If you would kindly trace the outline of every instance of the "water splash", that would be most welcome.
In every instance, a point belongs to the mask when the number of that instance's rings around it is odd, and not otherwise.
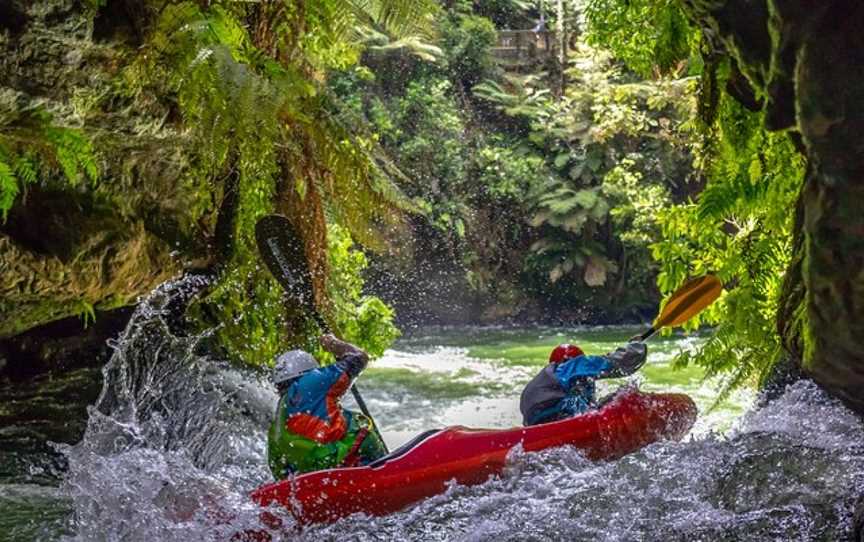
[[[272,532],[276,540],[462,540],[466,541],[594,539],[614,541],[677,540],[841,540],[850,536],[855,490],[864,487],[864,437],[860,420],[809,383],[798,383],[769,406],[747,414],[726,437],[711,432],[681,443],[658,443],[615,462],[589,462],[575,449],[561,448],[534,454],[513,453],[507,476],[473,487],[451,486],[447,492],[383,519],[355,515],[332,525],[310,527],[301,532],[282,512],[284,530]],[[233,533],[249,528],[261,528],[258,509],[248,501],[247,492],[270,479],[265,460],[265,430],[277,397],[253,374],[240,372],[199,352],[205,336],[177,337],[164,322],[167,304],[178,289],[198,286],[180,281],[163,286],[141,305],[115,346],[115,354],[105,371],[106,390],[91,411],[86,435],[79,445],[64,448],[71,467],[60,492],[75,512],[60,534],[70,540],[229,540]],[[389,363],[397,367],[414,353],[413,363],[426,363],[427,352],[392,354]],[[368,389],[380,408],[393,400],[384,385]],[[399,402],[422,404],[424,394],[408,392]],[[483,376],[482,366],[463,376],[468,383]],[[407,420],[395,417],[392,428],[399,429]],[[458,396],[446,399],[458,405]]]
[[[588,462],[575,450],[564,448],[514,457],[511,476],[474,487],[454,487],[446,494],[427,500],[410,510],[384,518],[353,517],[331,526],[317,527],[305,533],[302,540],[332,539],[346,534],[388,540],[602,540],[629,541],[658,540],[727,540],[731,541],[800,540],[843,540],[850,536],[855,490],[864,487],[864,439],[860,420],[824,395],[811,384],[801,383],[789,389],[782,399],[748,416],[729,439],[713,435],[681,443],[658,443],[615,462]]]
[[[184,540],[208,538],[221,529],[227,531],[226,521],[253,507],[246,496],[248,491],[270,479],[264,461],[264,430],[277,398],[251,374],[244,374],[199,352],[206,335],[186,337],[174,335],[166,322],[172,298],[203,286],[202,278],[190,277],[164,284],[140,304],[123,334],[112,345],[115,352],[104,370],[105,384],[98,402],[90,408],[86,433],[79,445],[62,447],[69,460],[69,470],[63,488],[75,506],[71,526],[74,540]]]

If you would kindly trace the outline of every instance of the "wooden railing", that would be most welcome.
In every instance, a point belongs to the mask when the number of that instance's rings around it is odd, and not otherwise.
[[[498,43],[491,51],[493,55],[500,60],[520,63],[528,61],[543,59],[553,54],[554,40],[554,33],[549,31],[517,30],[498,30]]]

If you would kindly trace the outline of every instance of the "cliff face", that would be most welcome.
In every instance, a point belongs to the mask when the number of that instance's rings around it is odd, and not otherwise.
[[[864,350],[861,343],[864,331],[864,139],[864,5],[855,0],[838,0],[815,3],[798,0],[685,0],[686,9],[719,54],[730,54],[752,88],[741,92],[741,82],[729,91],[743,102],[766,108],[769,130],[792,130],[800,140],[809,164],[806,183],[801,196],[795,257],[786,280],[785,298],[778,323],[788,352],[799,360],[803,371],[858,412],[864,413]],[[758,95],[762,103],[750,101]]]
[[[806,243],[805,248],[804,279],[807,290],[807,306],[811,336],[805,359],[806,368],[817,380],[860,412],[864,412],[864,354],[861,341],[864,336],[864,191],[864,32],[864,6],[859,2],[838,2],[819,17],[802,17],[810,31],[808,40],[796,50],[796,107],[800,129],[813,163],[804,193]],[[808,8],[801,4],[795,14],[805,15]]]
[[[42,144],[28,123],[35,114],[49,119],[48,126],[74,129],[92,142],[99,171],[97,179],[71,182],[51,159],[42,159],[38,178],[16,197],[5,222],[0,222],[0,338],[16,335],[37,325],[77,315],[91,320],[97,312],[126,306],[186,266],[207,266],[220,187],[203,187],[186,180],[184,173],[187,163],[186,142],[170,100],[124,89],[120,75],[133,57],[135,30],[121,5],[99,15],[85,2],[70,0],[13,1],[3,3],[0,15],[0,134],[11,149],[25,156]],[[116,41],[115,34],[128,41]]]
[[[168,278],[183,273],[204,274],[214,279],[190,307],[188,320],[214,330],[213,347],[249,364],[267,364],[286,341],[299,345],[313,335],[302,312],[284,304],[282,291],[258,262],[253,232],[257,217],[275,211],[291,218],[305,247],[320,310],[328,315],[328,217],[344,225],[357,240],[374,239],[375,228],[385,229],[399,201],[397,191],[373,175],[373,167],[354,133],[328,113],[318,88],[329,71],[356,59],[337,12],[330,21],[314,21],[315,13],[286,10],[271,3],[207,3],[146,0],[10,0],[0,7],[0,351],[18,352],[15,336],[40,325],[71,318],[87,324],[103,313],[136,304],[138,298]],[[331,32],[335,41],[299,39],[320,29]],[[279,33],[268,26],[279,22]]]

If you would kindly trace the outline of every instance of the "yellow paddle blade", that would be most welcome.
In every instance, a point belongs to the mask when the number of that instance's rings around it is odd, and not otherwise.
[[[716,276],[706,275],[701,277],[690,280],[678,289],[667,301],[661,313],[654,322],[653,329],[669,326],[679,326],[697,314],[716,300],[722,292],[722,284]]]

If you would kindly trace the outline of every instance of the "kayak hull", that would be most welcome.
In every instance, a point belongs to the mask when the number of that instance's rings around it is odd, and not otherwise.
[[[526,453],[567,445],[579,448],[590,460],[615,459],[660,440],[681,438],[689,431],[696,419],[697,411],[694,402],[684,394],[648,394],[629,390],[616,396],[601,408],[570,419],[533,426],[500,430],[474,429],[456,426],[430,433],[407,451],[398,451],[368,466],[332,469],[305,474],[264,486],[253,492],[252,497],[260,506],[280,505],[288,509],[300,524],[330,522],[357,512],[380,516],[398,511],[413,503],[444,492],[451,481],[464,485],[476,485],[503,473],[509,452],[519,445]]]

